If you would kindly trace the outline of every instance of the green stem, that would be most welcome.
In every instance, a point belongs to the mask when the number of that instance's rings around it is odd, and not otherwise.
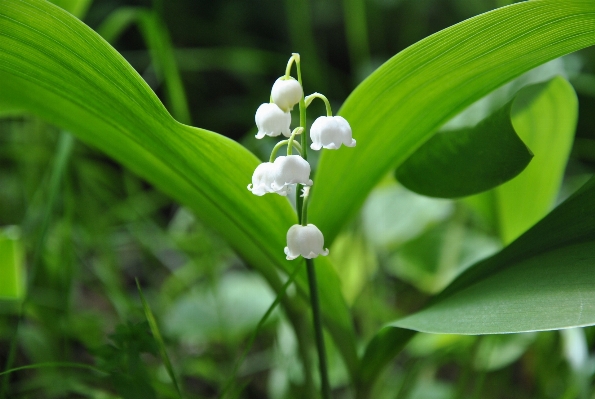
[[[301,142],[302,150],[301,154],[305,161],[307,158],[307,150],[306,117],[306,106],[304,97],[302,96],[299,103],[300,121],[300,126],[304,128],[304,130],[302,133]],[[298,184],[296,187],[296,208],[298,211],[298,221],[302,224],[302,216],[300,211],[303,207],[303,199],[300,195],[302,185]],[[301,70],[301,60],[298,54],[296,63],[298,80],[303,90],[303,86]]]
[[[303,127],[301,144],[303,149],[302,157],[307,161],[307,149],[306,120],[306,109],[307,107],[305,103],[305,98],[302,96],[299,103],[300,119],[300,126]],[[298,80],[299,84],[303,87],[302,77],[301,70],[301,64],[299,55],[295,54],[293,55],[297,57],[296,61]]]
[[[313,259],[306,259],[307,270],[312,310],[313,322],[315,333],[315,337],[319,361],[319,367],[321,383],[322,399],[331,399],[330,389],[330,385],[328,377],[328,373],[325,348],[319,302],[316,277]]]
[[[330,103],[326,96],[320,93],[316,92],[305,98],[305,104],[307,108],[315,98],[318,98],[324,101],[326,107],[327,117],[331,117],[332,115],[332,111]]]
[[[294,129],[288,141],[287,155],[292,155],[292,150],[293,144],[295,141],[295,136],[302,133],[304,129],[303,127],[299,127]],[[300,150],[300,154],[301,156],[301,152]]]
[[[314,329],[319,362],[319,368],[322,396],[323,399],[329,399],[331,398],[325,347],[324,342],[322,322],[321,320],[316,278],[313,259],[306,259],[307,270]],[[306,110],[307,108],[304,96],[299,101],[300,121],[300,126],[303,127],[301,144],[302,148],[302,157],[307,161],[307,143],[308,145],[306,130]],[[296,202],[298,213],[298,219],[301,225],[307,226],[307,196],[301,197],[299,194],[301,190],[302,186],[298,184],[296,190],[296,194],[297,198]],[[293,54],[297,68],[298,81],[303,89],[303,85],[301,73],[301,66],[299,54]]]
[[[303,198],[302,210],[301,217],[301,225],[303,226],[307,226],[307,205],[309,194],[308,192],[307,194],[300,198]],[[309,190],[309,188],[307,188],[305,189]]]

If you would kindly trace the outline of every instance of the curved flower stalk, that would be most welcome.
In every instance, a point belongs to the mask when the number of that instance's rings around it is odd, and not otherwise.
[[[285,196],[297,185],[296,192],[303,186],[303,196],[296,199],[299,223],[290,227],[287,233],[287,245],[284,250],[287,259],[292,260],[301,256],[306,259],[311,303],[319,361],[320,377],[323,399],[330,399],[330,386],[328,376],[318,299],[316,277],[312,258],[329,255],[329,250],[324,247],[324,235],[315,225],[307,222],[307,211],[309,191],[314,182],[310,177],[311,168],[307,159],[306,109],[316,97],[325,101],[327,115],[317,118],[311,128],[311,148],[315,150],[326,149],[338,149],[342,146],[353,147],[357,144],[352,137],[352,131],[348,122],[340,116],[333,116],[329,101],[323,94],[315,93],[304,98],[301,76],[300,59],[299,54],[293,54],[287,65],[285,74],[274,83],[271,92],[271,103],[262,104],[256,112],[255,121],[258,128],[257,138],[268,136],[275,137],[281,134],[290,138],[280,142],[273,148],[269,161],[261,164],[255,170],[248,188],[253,194],[261,196],[270,192]],[[290,110],[299,103],[300,117],[300,125],[289,135],[291,120]],[[291,67],[295,61],[297,72],[297,80],[290,76]],[[287,144],[287,155],[277,157],[277,151]],[[301,134],[301,145],[294,139]],[[294,146],[300,155],[293,155]]]

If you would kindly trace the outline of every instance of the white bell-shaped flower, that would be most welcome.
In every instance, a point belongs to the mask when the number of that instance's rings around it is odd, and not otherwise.
[[[316,119],[312,125],[310,131],[310,136],[312,141],[311,148],[314,150],[320,150],[321,148],[332,149],[338,149],[342,144],[348,147],[354,147],[356,144],[356,140],[352,138],[352,131],[348,122],[341,116],[323,116]]]
[[[291,120],[291,114],[282,110],[275,103],[265,103],[260,105],[255,114],[255,121],[258,128],[258,132],[255,137],[258,139],[262,139],[265,135],[273,137],[279,136],[281,133],[288,138],[291,134],[290,128]]]
[[[288,186],[297,183],[304,185],[311,186],[313,183],[309,176],[311,171],[310,164],[299,155],[290,155],[286,156],[281,156],[275,159],[274,164],[274,178],[271,187],[275,192],[281,195],[287,195]]]
[[[285,76],[277,79],[272,88],[271,96],[274,103],[281,109],[286,112],[290,111],[303,97],[303,90],[301,85],[298,81],[291,77],[285,80]]]
[[[267,193],[275,192],[271,186],[274,181],[275,175],[275,167],[273,163],[269,162],[265,162],[260,164],[255,170],[252,177],[252,184],[249,184],[247,188],[254,194],[258,196],[261,196]]]
[[[323,248],[324,244],[324,238],[320,230],[315,225],[311,224],[304,226],[295,224],[287,231],[287,247],[285,247],[284,251],[288,260],[292,260],[296,258],[300,255],[307,259],[315,258],[320,255],[324,256],[328,255],[329,250]]]

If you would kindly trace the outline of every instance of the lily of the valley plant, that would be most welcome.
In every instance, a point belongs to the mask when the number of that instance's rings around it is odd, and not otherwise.
[[[282,134],[289,138],[279,142],[272,150],[269,161],[259,165],[255,170],[248,188],[253,194],[261,196],[270,192],[285,196],[294,191],[292,186],[296,186],[296,201],[299,224],[292,225],[287,233],[287,245],[284,250],[288,261],[303,256],[306,260],[315,332],[318,352],[322,394],[324,398],[330,398],[330,388],[327,371],[315,276],[312,259],[320,255],[327,256],[330,250],[324,248],[324,238],[322,232],[314,225],[307,222],[308,197],[314,180],[310,179],[311,168],[307,160],[307,151],[308,139],[306,121],[306,109],[316,97],[323,100],[326,106],[327,115],[316,119],[310,128],[311,149],[318,150],[323,148],[336,150],[343,146],[354,147],[357,141],[352,138],[351,127],[345,119],[339,116],[333,116],[329,101],[324,95],[317,93],[304,97],[301,75],[300,55],[294,53],[288,62],[285,74],[274,83],[271,92],[271,102],[262,104],[257,110],[255,120],[258,130],[256,138],[260,139],[266,136],[276,137]],[[290,134],[291,116],[290,111],[299,103],[299,125]],[[278,149],[287,145],[287,155],[277,157]],[[290,76],[291,68],[295,62],[297,69],[297,80]],[[296,141],[297,135],[301,135],[301,144]],[[300,155],[293,155],[294,148]]]

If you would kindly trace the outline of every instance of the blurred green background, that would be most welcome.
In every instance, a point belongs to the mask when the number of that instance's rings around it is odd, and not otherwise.
[[[217,398],[253,331],[275,295],[262,278],[243,263],[216,234],[205,228],[192,214],[107,157],[40,119],[9,109],[0,120],[0,370],[35,364],[43,367],[0,375],[0,398],[174,398],[178,397],[151,337],[135,283],[137,277],[159,325],[186,398]],[[254,111],[268,99],[273,81],[282,74],[291,52],[301,53],[305,92],[324,92],[336,110],[361,80],[397,52],[433,33],[470,17],[513,2],[504,0],[172,0],[168,1],[66,0],[55,2],[79,14],[82,20],[105,36],[156,91],[175,118],[240,141],[263,159],[267,156],[275,141],[255,141]],[[503,246],[493,231],[464,201],[437,200],[415,195],[388,178],[375,189],[361,211],[331,248],[362,346],[386,322],[420,308],[430,295],[439,291],[460,271]],[[552,332],[480,337],[419,334],[380,379],[374,398],[591,398],[595,360],[588,353],[595,343],[594,328]],[[234,380],[240,398],[304,398],[308,389],[298,356],[296,334],[278,310],[261,332]],[[595,51],[588,49],[548,64],[533,73],[534,82],[559,74],[569,78],[578,94],[580,107],[576,138],[560,198],[567,196],[595,170]],[[352,398],[347,372],[328,340],[332,382],[337,398]],[[108,373],[57,365],[56,361],[92,365]],[[309,115],[324,111],[320,103]]]

